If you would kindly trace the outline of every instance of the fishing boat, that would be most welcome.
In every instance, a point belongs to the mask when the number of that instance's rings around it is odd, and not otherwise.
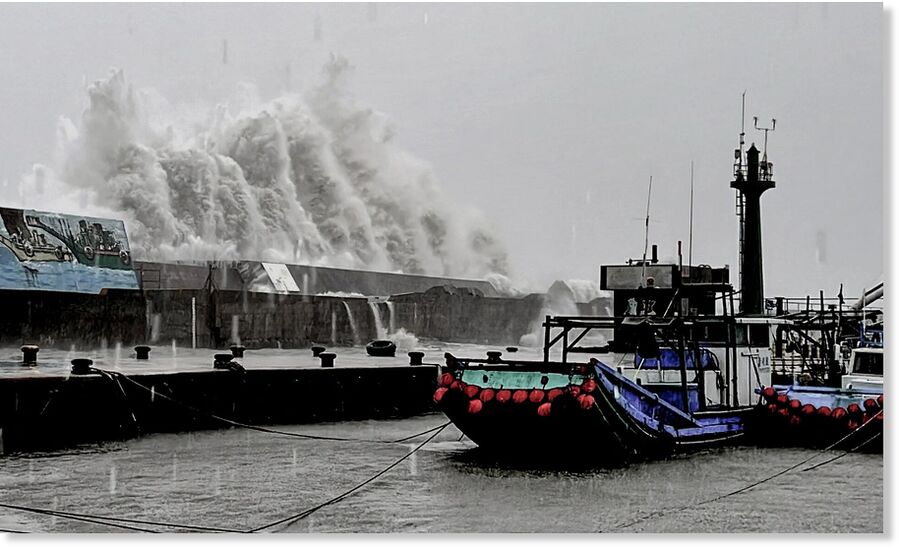
[[[743,436],[765,388],[771,386],[769,335],[774,326],[791,321],[765,315],[761,250],[760,195],[774,186],[772,165],[754,144],[744,153],[742,132],[731,185],[737,192],[740,227],[740,291],[736,291],[730,283],[729,267],[683,264],[682,245],[678,243],[677,264],[659,264],[655,244],[651,259],[647,259],[649,212],[647,200],[647,237],[642,259],[601,267],[600,288],[613,294],[612,316],[546,316],[542,361],[504,360],[498,350],[483,358],[460,357],[449,354],[433,399],[450,420],[479,447],[497,453],[521,457],[587,456],[590,460],[622,461],[670,455],[675,452],[733,442]],[[581,343],[592,332],[612,337],[604,344],[587,346]],[[588,355],[584,360],[572,360],[575,354]]]
[[[750,433],[755,442],[765,445],[780,445],[818,447],[836,447],[854,451],[883,452],[884,393],[883,384],[883,354],[882,339],[866,341],[862,335],[861,346],[852,349],[838,387],[822,386],[799,382],[786,385],[773,385],[758,391],[764,400],[750,424]]]

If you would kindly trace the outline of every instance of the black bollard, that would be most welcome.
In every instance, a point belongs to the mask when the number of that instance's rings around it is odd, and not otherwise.
[[[31,344],[27,344],[20,347],[23,354],[23,364],[30,366],[36,365],[37,361],[37,355],[39,351],[39,346]]]
[[[327,368],[334,367],[334,362],[337,355],[334,353],[327,352],[319,353],[319,357],[321,360],[321,368]]]
[[[518,347],[510,346],[508,347],[506,347],[506,351],[512,353],[514,353],[518,351]]]
[[[234,358],[243,358],[244,356],[245,347],[239,344],[235,344],[230,347],[230,349]]]
[[[422,365],[424,353],[419,351],[412,351],[407,353],[410,359],[410,366],[417,366]]]
[[[151,347],[144,345],[139,345],[134,347],[136,355],[136,360],[149,360],[149,354]]]
[[[319,357],[321,353],[325,351],[327,349],[323,346],[317,345],[315,345],[311,347],[311,348],[313,355],[313,357]]]
[[[71,360],[72,367],[70,372],[74,375],[82,375],[89,374],[93,363],[92,359],[86,358],[77,358]]]
[[[488,351],[486,354],[488,358],[488,363],[496,363],[500,362],[502,354],[500,351]]]

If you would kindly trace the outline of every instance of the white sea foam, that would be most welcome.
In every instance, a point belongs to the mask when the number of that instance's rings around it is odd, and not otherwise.
[[[392,129],[383,115],[360,105],[350,96],[348,82],[353,70],[344,58],[335,57],[325,67],[322,82],[302,95],[286,95],[260,104],[251,85],[242,87],[230,102],[211,109],[173,106],[152,90],[133,91],[120,70],[88,87],[89,105],[79,124],[63,118],[58,125],[58,158],[49,166],[38,165],[17,186],[19,206],[124,219],[135,257],[148,260],[208,259],[246,259],[453,276],[481,277],[507,271],[506,252],[486,219],[477,211],[448,204],[429,166],[392,142]]]

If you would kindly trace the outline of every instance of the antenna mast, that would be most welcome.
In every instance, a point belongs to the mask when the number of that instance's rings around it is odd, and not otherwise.
[[[767,147],[768,131],[774,131],[776,126],[776,119],[772,119],[772,125],[770,128],[762,127],[758,127],[758,117],[754,117],[754,126],[756,130],[760,130],[764,131],[764,137],[763,156],[762,158],[764,163],[767,164]]]
[[[652,182],[652,174],[649,180],[649,185],[647,199],[647,205],[645,223],[645,242],[642,263],[642,269],[641,273],[642,283],[645,283],[645,275],[646,259],[648,248],[648,242],[650,215],[650,206]]]
[[[693,217],[694,195],[694,163],[691,159],[691,175],[690,198],[690,213],[689,232],[688,255],[688,265],[692,270],[692,254],[693,232]]]

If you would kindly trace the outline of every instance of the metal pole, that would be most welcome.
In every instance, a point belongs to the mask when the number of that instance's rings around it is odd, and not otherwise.
[[[722,294],[722,303],[726,329],[724,343],[725,368],[724,377],[724,402],[728,408],[729,407],[730,401],[730,393],[729,389],[730,379],[730,331],[728,322],[727,303],[726,296]],[[733,309],[731,309],[731,313],[733,313]]]
[[[684,329],[683,323],[680,323],[677,328],[678,332],[678,351],[680,371],[683,408],[684,412],[690,413],[688,384],[686,368],[685,353],[685,343],[683,331]]]
[[[729,331],[731,334],[731,341],[732,345],[731,349],[732,357],[732,377],[733,399],[733,406],[735,407],[739,406],[738,389],[738,378],[737,374],[738,366],[738,361],[736,349],[737,337],[735,320],[732,316],[729,323],[728,321]],[[732,313],[734,311],[733,292],[730,295],[731,302],[730,304]]]
[[[550,331],[550,315],[546,315],[545,319],[544,328],[544,361],[545,363],[549,362],[549,353]]]
[[[651,198],[652,176],[650,176],[647,198],[647,205],[645,223],[645,242],[642,262],[641,281],[641,287],[645,282],[645,275],[646,259],[648,248],[648,240],[650,216],[650,202]]]
[[[699,397],[699,404],[698,409],[701,411],[705,410],[706,406],[705,373],[701,364],[701,352],[698,339],[696,338],[695,327],[691,332],[691,338],[693,343],[694,363],[694,368],[698,373],[697,377]]]
[[[192,348],[195,349],[196,347],[197,337],[196,314],[196,297],[191,297],[191,309],[192,343]]]
[[[690,199],[690,216],[689,233],[688,256],[688,265],[692,267],[693,222],[694,196],[694,163],[691,159],[691,176]]]

